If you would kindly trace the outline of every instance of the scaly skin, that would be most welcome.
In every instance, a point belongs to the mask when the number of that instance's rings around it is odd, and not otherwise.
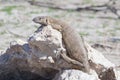
[[[75,61],[78,62],[78,60],[80,64],[82,63],[84,67],[84,69],[81,69],[84,71],[89,73],[90,67],[89,69],[89,64],[88,59],[87,50],[85,50],[85,48],[84,43],[82,39],[77,32],[76,30],[75,32],[75,29],[69,26],[64,22],[61,21],[48,16],[39,16],[37,17],[36,17],[32,20],[36,23],[38,23],[42,25],[50,25],[54,28],[52,29],[55,29],[61,32],[62,34],[63,40],[65,44],[65,47],[68,53],[68,55],[73,59],[71,60],[75,59],[74,60],[73,62],[72,60],[72,63],[76,63],[74,62]],[[64,56],[67,56],[69,58],[67,55],[64,54],[63,58],[65,58],[67,60],[71,62],[70,60],[70,58],[69,60]]]

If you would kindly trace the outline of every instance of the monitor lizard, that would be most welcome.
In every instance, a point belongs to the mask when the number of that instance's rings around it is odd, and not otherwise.
[[[63,22],[60,20],[58,20],[54,18],[47,16],[39,16],[37,17],[36,17],[32,20],[36,23],[38,23],[45,26],[50,25],[52,26],[52,28],[57,30],[61,32],[62,34],[63,41],[65,45],[66,51],[67,49],[68,55],[71,57],[69,58],[66,54],[62,53],[61,56],[68,61],[74,64],[76,64],[76,61],[78,65],[78,62],[80,67],[85,67],[82,69],[84,72],[88,72],[89,74],[90,68],[88,60],[87,49],[86,51],[85,46],[83,40],[74,28],[70,27],[69,25],[64,22]]]

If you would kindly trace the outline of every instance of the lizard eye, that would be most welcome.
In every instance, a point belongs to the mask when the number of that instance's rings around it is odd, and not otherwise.
[[[41,20],[41,18],[38,19]]]
[[[46,19],[47,24],[48,22],[48,20]]]

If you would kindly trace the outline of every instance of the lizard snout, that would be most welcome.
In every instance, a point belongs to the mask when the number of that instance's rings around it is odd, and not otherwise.
[[[45,25],[48,25],[47,18],[43,16],[39,17],[32,18],[34,19],[32,21],[39,24],[47,26]]]
[[[37,18],[33,18],[33,20],[32,21],[36,23],[38,23],[39,19]]]

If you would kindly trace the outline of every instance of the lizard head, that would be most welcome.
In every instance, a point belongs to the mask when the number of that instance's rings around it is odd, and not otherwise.
[[[53,26],[51,27],[59,31],[62,31],[62,28],[60,22],[59,24],[59,20],[53,18],[48,16],[40,16],[33,18],[33,21],[36,23],[38,23],[45,26],[49,25]]]
[[[38,23],[42,25],[46,25],[45,26],[49,24],[49,21],[47,16],[39,16],[34,18],[33,17],[33,21],[36,23]]]

